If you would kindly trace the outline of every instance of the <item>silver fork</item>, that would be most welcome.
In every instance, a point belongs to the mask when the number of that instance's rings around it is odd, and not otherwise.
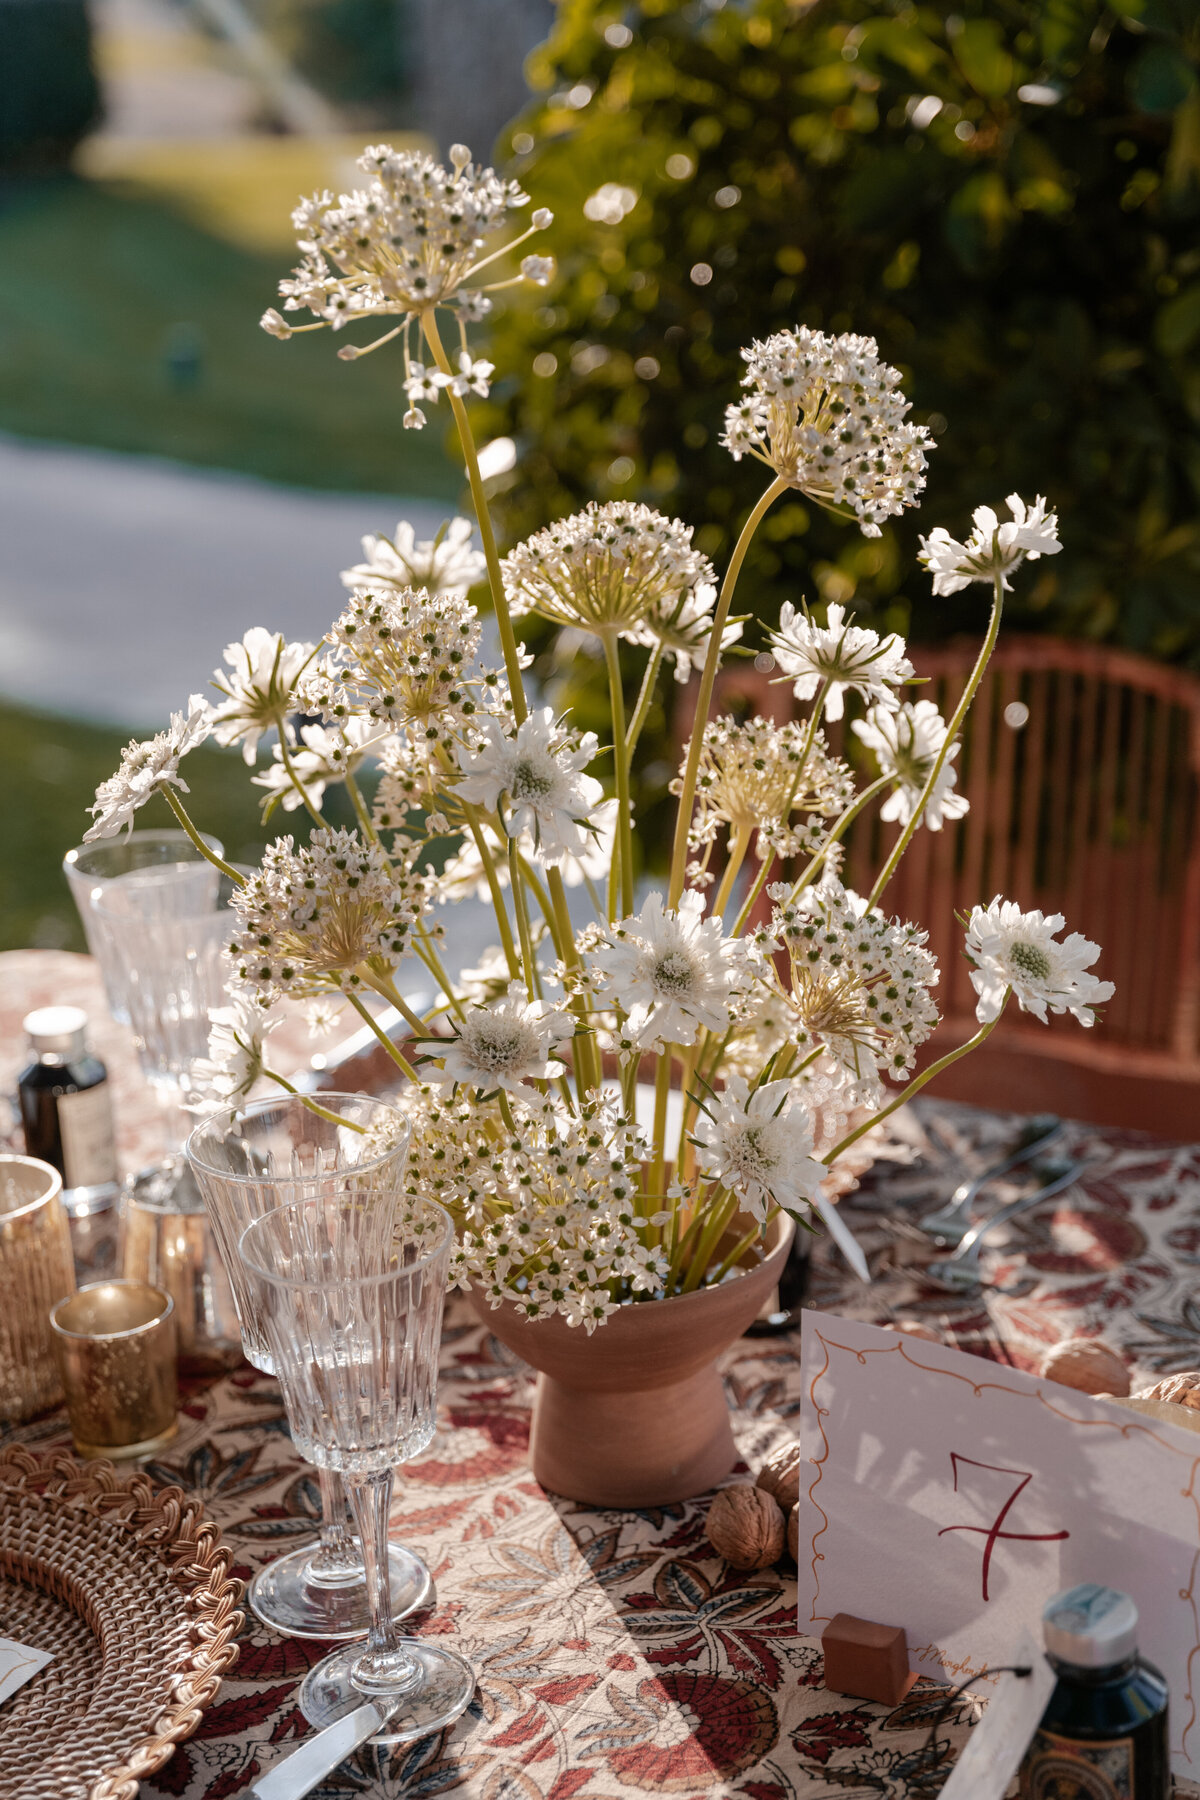
[[[958,1248],[951,1257],[931,1263],[923,1272],[923,1277],[952,1292],[959,1292],[981,1285],[979,1266],[983,1240],[988,1233],[1074,1184],[1085,1165],[1082,1161],[1046,1163],[1036,1172],[1044,1179],[1038,1189],[1011,1202],[990,1218],[974,1226],[963,1238]]]
[[[971,1229],[971,1210],[975,1199],[984,1186],[1027,1161],[1052,1142],[1062,1130],[1062,1121],[1054,1115],[1036,1115],[1028,1121],[1014,1147],[1005,1159],[987,1169],[971,1181],[960,1184],[954,1192],[948,1205],[923,1217],[919,1225],[940,1246],[951,1248],[961,1243]]]

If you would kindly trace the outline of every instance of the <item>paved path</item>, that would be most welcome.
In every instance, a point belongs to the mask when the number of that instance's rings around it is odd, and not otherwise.
[[[68,716],[158,728],[191,691],[205,692],[224,645],[256,623],[314,640],[326,630],[343,603],[338,571],[359,559],[363,533],[394,531],[398,517],[410,518],[420,538],[432,535],[447,510],[434,501],[307,492],[146,458],[0,438],[0,692],[33,707]]]

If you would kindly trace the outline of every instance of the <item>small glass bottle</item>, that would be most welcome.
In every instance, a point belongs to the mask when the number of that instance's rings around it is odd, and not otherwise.
[[[1055,1800],[1073,1794],[1088,1800],[1169,1800],[1172,1787],[1167,1733],[1168,1689],[1162,1673],[1138,1656],[1136,1647],[1137,1609],[1131,1597],[1106,1587],[1086,1583],[1054,1596],[1042,1613],[1046,1654],[1058,1680],[1020,1769],[1020,1800]]]
[[[27,1015],[22,1023],[37,1058],[22,1071],[17,1087],[27,1153],[55,1167],[63,1175],[63,1202],[71,1217],[84,1217],[111,1207],[119,1189],[111,1099],[106,1066],[86,1048],[87,1015],[77,1007],[58,1006],[39,1009]]]

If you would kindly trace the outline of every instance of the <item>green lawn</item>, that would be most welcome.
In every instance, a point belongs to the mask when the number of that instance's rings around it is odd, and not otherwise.
[[[67,178],[0,185],[0,430],[22,435],[159,455],[311,487],[455,499],[462,481],[442,452],[437,429],[403,432],[399,357],[386,353],[354,366],[337,361],[333,339],[324,333],[280,343],[261,332],[257,323],[287,266],[286,254],[263,256],[211,234],[162,202],[132,187]],[[194,379],[170,374],[168,354],[199,352]]]
[[[113,773],[129,734],[116,728],[82,724],[27,712],[0,703],[0,911],[0,950],[36,946],[84,949],[83,934],[60,864],[66,851],[79,843],[91,820],[85,811],[99,782]],[[253,788],[239,753],[204,745],[188,757],[183,770],[192,792],[186,803],[198,824],[219,837],[234,861],[258,861],[259,845],[285,832],[308,836],[296,815],[276,812],[265,829],[259,819],[260,790]],[[175,825],[166,803],[156,798],[138,815],[139,826]],[[333,823],[350,825],[353,821],[340,790],[329,789],[325,811]]]

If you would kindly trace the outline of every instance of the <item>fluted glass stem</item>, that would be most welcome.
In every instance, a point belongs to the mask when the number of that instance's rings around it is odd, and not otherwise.
[[[348,1524],[344,1483],[338,1472],[321,1467],[318,1472],[322,1512],[319,1544],[307,1567],[306,1578],[320,1587],[347,1586],[364,1580],[363,1561]]]
[[[391,1470],[372,1474],[347,1476],[346,1483],[360,1538],[367,1582],[370,1622],[366,1649],[353,1665],[350,1681],[363,1693],[393,1693],[419,1680],[421,1671],[392,1623],[387,1533],[393,1483]]]

